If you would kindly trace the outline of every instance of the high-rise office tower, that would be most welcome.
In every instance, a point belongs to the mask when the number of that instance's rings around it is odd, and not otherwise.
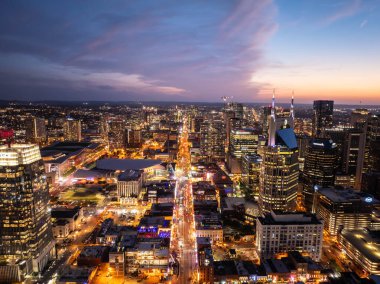
[[[325,136],[333,141],[337,146],[337,157],[338,155],[337,162],[337,172],[344,172],[343,168],[343,155],[347,137],[347,132],[353,128],[350,127],[334,127],[325,131]]]
[[[224,142],[226,138],[225,131],[224,133],[225,127],[225,126],[222,120],[213,120],[211,126],[210,133],[211,151],[211,155],[214,160],[224,160],[225,158],[225,151]]]
[[[108,120],[110,119],[106,116],[101,116],[100,119],[100,132],[102,139],[104,142],[104,143],[108,145],[108,139],[109,129],[109,125]]]
[[[241,180],[243,184],[247,187],[251,189],[251,196],[253,196],[257,197],[259,195],[260,181],[260,176],[262,159],[260,155],[244,155],[242,158],[242,178]]]
[[[242,127],[242,123],[243,121],[241,119],[233,117],[229,118],[226,125],[225,124],[226,134],[226,148],[227,150],[230,146],[230,143],[232,131],[243,128]]]
[[[273,210],[290,211],[294,211],[296,206],[297,190],[299,170],[298,153],[297,143],[294,131],[292,127],[294,118],[293,105],[293,98],[290,110],[284,113],[276,113],[274,105],[274,95],[272,101],[272,107],[269,128],[268,146],[263,147],[262,154],[262,159],[260,183],[259,203],[260,209],[262,213],[269,212]]]
[[[77,141],[75,142],[81,141],[81,121],[68,117],[70,118],[67,118],[64,124],[64,139],[67,141]]]
[[[230,136],[229,150],[229,154],[239,159],[246,154],[250,155],[257,154],[257,152],[259,137],[258,133],[253,129],[246,128],[248,129],[232,129]]]
[[[380,114],[370,114],[368,118],[366,130],[366,144],[365,151],[364,166],[363,170],[367,172],[375,172],[380,171]]]
[[[246,128],[248,129],[232,129],[230,133],[230,141],[228,151],[227,159],[228,167],[233,174],[242,174],[242,157],[245,155],[252,155],[257,154],[257,150],[259,141],[259,136],[257,132],[253,129]]]
[[[38,145],[22,144],[9,145],[0,146],[0,283],[6,283],[19,282],[23,280],[24,276],[33,272],[37,273],[41,272],[52,257],[54,249],[54,243],[51,225],[50,215],[47,208],[49,197],[43,162],[40,155],[40,151]]]
[[[111,119],[109,123],[109,141],[110,149],[121,149],[125,148],[126,142],[126,136],[125,121],[120,119]]]
[[[127,132],[127,147],[132,148],[139,148],[142,144],[141,129],[137,127],[132,127],[132,129],[128,129]]]
[[[210,123],[208,120],[206,120],[202,122],[200,128],[200,153],[202,157],[202,158],[207,160],[211,155],[210,144],[210,137],[209,133]]]
[[[226,108],[224,110],[223,115],[224,123],[226,128],[225,131],[226,135],[226,139],[225,144],[227,149],[229,147],[230,133],[231,133],[232,125],[231,126],[232,119],[235,119],[235,113],[227,108],[227,105]],[[240,120],[238,119],[237,119],[238,121]]]
[[[332,128],[333,124],[333,111],[334,101],[328,100],[315,100],[313,106],[313,124],[312,135],[315,137],[325,137],[325,130],[329,128]]]
[[[31,117],[33,118],[27,120],[26,123],[26,140],[29,142],[33,143],[40,144],[45,142],[47,138],[46,132],[45,119],[43,118],[35,117]]]
[[[350,176],[352,180],[355,180],[355,189],[361,189],[361,184],[363,169],[365,149],[365,134],[363,130],[359,129],[351,129],[346,131],[346,138],[344,141],[343,153],[342,170],[343,173]]]
[[[225,143],[225,147],[227,148],[229,147],[230,137],[231,132],[233,129],[237,129],[242,127],[242,123],[244,116],[244,109],[242,104],[238,103],[230,102],[225,105],[224,109],[223,116],[225,127],[226,138]]]
[[[211,116],[201,124],[200,141],[200,148],[201,154],[203,158],[209,161],[216,161],[225,159],[225,141],[226,137],[225,126],[224,122],[216,117]]]
[[[337,145],[333,141],[326,138],[316,138],[311,140],[308,146],[305,161],[303,175],[303,191],[305,202],[305,207],[309,212],[313,212],[313,205],[316,194],[316,190],[319,188],[326,187],[334,184],[335,176],[337,165],[336,163],[337,159]]]

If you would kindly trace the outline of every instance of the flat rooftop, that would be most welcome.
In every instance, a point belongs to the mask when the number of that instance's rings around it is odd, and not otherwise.
[[[372,262],[380,263],[380,231],[372,231],[365,229],[360,230],[351,230],[353,231],[343,230],[342,233],[342,237],[344,238],[356,249],[364,256]]]
[[[356,202],[360,201],[364,202],[368,204],[373,203],[378,203],[380,202],[371,195],[366,193],[357,192],[353,190],[349,189],[324,188],[322,188],[318,190],[319,194],[323,195],[324,196],[330,200],[335,203]]]
[[[81,258],[85,257],[86,258],[88,257],[93,258],[97,258],[101,257],[107,248],[108,247],[102,246],[85,246],[87,247],[83,247],[78,257]]]
[[[293,225],[304,224],[322,224],[318,219],[315,214],[306,213],[302,212],[294,213],[284,213],[277,211],[273,212],[269,213],[268,213],[263,216],[265,217],[259,217],[258,219],[261,224],[266,225],[290,225],[295,224]]]
[[[102,159],[97,161],[96,163],[96,167],[97,169],[108,170],[112,170],[116,171],[118,170],[122,171],[131,170],[141,170],[158,165],[159,165],[163,162],[161,160],[145,159],[121,159],[111,158],[109,159]]]
[[[121,173],[118,177],[118,181],[137,181],[141,176],[141,174],[139,170],[134,170],[130,169]]]
[[[95,268],[84,267],[72,266],[66,266],[60,276],[58,282],[82,283],[87,283],[91,274],[95,269]]]
[[[76,217],[79,213],[81,208],[79,207],[70,208],[64,207],[53,207],[51,211],[51,216],[52,218],[61,219],[70,219]]]

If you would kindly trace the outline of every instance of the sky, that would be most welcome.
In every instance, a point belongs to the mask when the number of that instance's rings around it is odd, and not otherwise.
[[[241,1],[227,0],[158,1],[96,0],[61,1],[3,0],[0,4],[0,99],[7,100],[136,101],[170,101],[219,102],[224,95],[237,102],[269,102],[274,88],[277,101],[286,103],[294,92],[295,103],[310,103],[316,99],[333,99],[337,103],[360,104],[380,104],[380,0],[245,0]]]

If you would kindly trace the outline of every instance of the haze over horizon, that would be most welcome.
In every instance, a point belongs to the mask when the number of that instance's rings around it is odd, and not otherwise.
[[[379,0],[317,1],[306,1],[265,0],[261,1],[220,1],[216,2],[192,1],[183,2],[173,1],[64,1],[1,1],[0,9],[0,100],[114,101],[175,101],[220,102],[222,96],[232,96],[238,102],[270,102],[272,88],[276,88],[276,98],[278,102],[287,103],[294,89],[296,103],[310,103],[315,99],[332,99],[338,104],[380,104],[380,32],[380,4]]]

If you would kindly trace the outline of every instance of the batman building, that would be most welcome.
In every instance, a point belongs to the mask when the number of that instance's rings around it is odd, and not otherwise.
[[[272,210],[277,210],[290,212],[296,209],[297,192],[299,171],[298,154],[298,150],[297,143],[293,128],[294,115],[293,106],[293,98],[290,109],[277,112],[274,105],[274,98],[273,98],[270,118],[269,119],[268,143],[262,151],[262,162],[260,180],[259,205],[262,213],[270,212]]]

